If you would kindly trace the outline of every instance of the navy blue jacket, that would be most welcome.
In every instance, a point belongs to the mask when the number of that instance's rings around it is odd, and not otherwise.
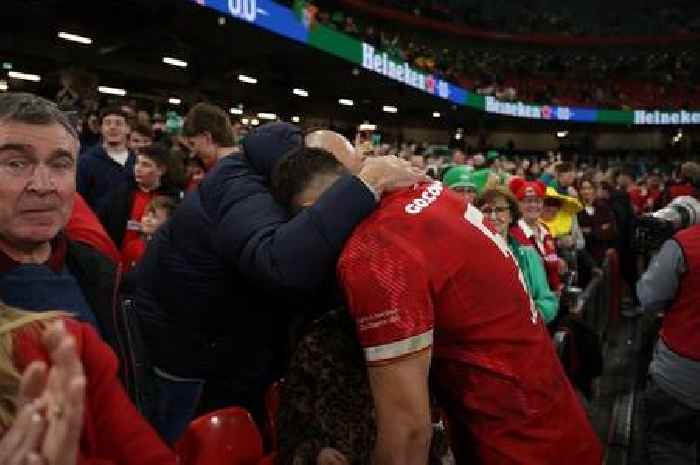
[[[103,209],[111,193],[120,187],[132,177],[134,172],[135,156],[130,150],[126,165],[122,166],[109,157],[101,143],[79,156],[77,172],[77,190],[91,207],[93,211],[97,212]]]
[[[345,242],[356,225],[375,209],[375,198],[360,180],[352,176],[343,177],[314,205],[293,218],[273,198],[267,187],[272,167],[288,150],[301,142],[301,132],[293,126],[279,123],[262,127],[246,138],[243,155],[231,155],[218,162],[196,191],[189,194],[170,220],[158,232],[150,243],[138,270],[140,286],[135,296],[153,364],[166,371],[182,377],[230,379],[242,389],[259,390],[281,373],[287,344],[289,316],[306,310],[316,292],[335,277],[335,264]]]

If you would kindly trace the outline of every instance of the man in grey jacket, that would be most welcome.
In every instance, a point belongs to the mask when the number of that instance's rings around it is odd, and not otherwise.
[[[700,224],[681,231],[665,242],[645,273],[637,284],[637,292],[644,310],[648,312],[663,312],[665,316],[649,371],[649,380],[645,398],[647,421],[646,429],[649,460],[652,465],[663,464],[696,464],[698,440],[700,436],[700,231]]]

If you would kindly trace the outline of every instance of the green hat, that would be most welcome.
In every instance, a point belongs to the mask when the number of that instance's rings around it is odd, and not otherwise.
[[[443,182],[449,189],[464,188],[470,188],[476,190],[477,186],[472,178],[472,167],[461,165],[459,166],[454,166],[446,171],[443,177]]]
[[[490,169],[486,168],[482,168],[472,173],[472,179],[476,187],[477,192],[480,196],[483,193],[489,180],[493,173]]]
[[[489,150],[487,153],[486,159],[489,161],[497,159],[499,156],[499,152],[496,150]]]

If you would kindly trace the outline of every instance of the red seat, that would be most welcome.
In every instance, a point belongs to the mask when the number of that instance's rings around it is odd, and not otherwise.
[[[236,407],[223,409],[200,417],[192,422],[183,436],[176,445],[176,451],[179,465],[257,465],[263,456],[263,450],[262,439],[257,427],[251,416],[246,410]]]

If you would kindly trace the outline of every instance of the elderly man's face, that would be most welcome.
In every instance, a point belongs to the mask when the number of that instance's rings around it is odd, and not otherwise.
[[[76,155],[78,151],[78,142],[60,124],[38,125],[7,121],[0,123],[0,240],[9,246],[21,250],[30,250],[53,239],[68,221],[72,209],[76,186]]]

